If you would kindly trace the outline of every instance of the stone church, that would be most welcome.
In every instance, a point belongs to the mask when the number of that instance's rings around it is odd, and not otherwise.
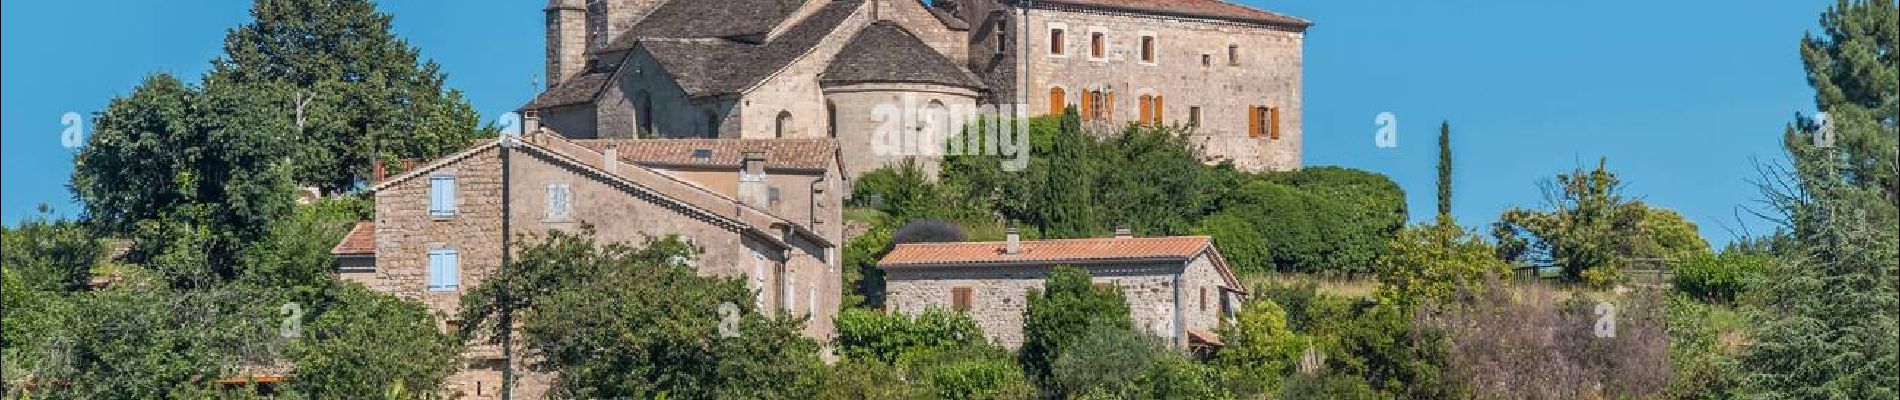
[[[1230,160],[1247,171],[1297,169],[1301,164],[1301,65],[1306,20],[1217,0],[934,0],[931,5],[915,0],[553,0],[546,9],[548,89],[522,108],[539,116],[554,132],[572,138],[721,138],[734,139],[837,138],[848,178],[912,155],[873,151],[874,130],[883,122],[875,107],[907,104],[954,109],[987,104],[1028,116],[1056,113],[1072,105],[1100,132],[1110,132],[1129,123],[1193,126],[1192,146],[1207,162]],[[955,129],[941,126],[905,126],[909,129]]]

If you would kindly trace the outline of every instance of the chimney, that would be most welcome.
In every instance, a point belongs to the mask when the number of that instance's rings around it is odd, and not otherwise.
[[[383,162],[379,160],[373,160],[372,163],[373,167],[371,184],[379,183],[386,179],[388,175],[387,168]]]
[[[1011,227],[1006,230],[1006,237],[1005,254],[1015,255],[1017,254],[1021,254],[1021,241],[1020,232],[1018,228]]]
[[[604,169],[610,173],[617,173],[619,164],[620,164],[618,157],[617,143],[607,143],[602,153],[603,157],[602,164]]]
[[[769,203],[765,168],[766,156],[764,151],[754,150],[744,152],[740,167],[738,183],[738,196],[742,202],[759,207],[768,207]]]
[[[1121,226],[1116,228],[1114,232],[1114,238],[1119,239],[1127,239],[1133,237],[1132,233],[1132,229],[1126,226]]]
[[[541,121],[536,111],[522,111],[522,130],[519,136],[524,137],[533,135],[537,133],[541,130]]]

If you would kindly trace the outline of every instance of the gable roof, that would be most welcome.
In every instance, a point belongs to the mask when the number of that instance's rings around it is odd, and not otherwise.
[[[371,221],[359,221],[352,228],[331,251],[331,255],[342,256],[351,256],[374,255],[375,249],[375,223]]]
[[[729,168],[740,168],[745,152],[758,151],[765,152],[766,168],[771,169],[785,169],[815,171],[825,171],[837,164],[837,145],[832,139],[586,139],[570,141],[594,151],[603,152],[609,146],[615,147],[618,158],[625,162],[647,166]]]
[[[778,215],[659,171],[637,164],[606,167],[602,153],[550,133],[538,133],[510,140],[511,148],[545,155],[549,161],[577,168],[590,175],[617,182],[621,187],[636,191],[657,201],[663,201],[692,216],[759,238],[784,248],[791,248],[789,244],[772,234],[777,230],[804,237],[822,247],[834,247],[834,242],[804,225],[796,223]],[[501,141],[488,140],[463,151],[444,157],[373,185],[369,191],[382,191],[400,183],[429,173],[499,146]]]
[[[718,38],[639,38],[639,27],[622,38],[633,41],[628,48],[644,48],[690,97],[698,98],[744,92],[757,85],[808,53],[858,11],[864,0],[836,0],[802,19],[767,43],[754,44]],[[683,0],[690,2],[702,2],[698,0]],[[676,0],[667,4],[681,3]]]
[[[1019,254],[1005,254],[1006,242],[995,241],[989,242],[911,243],[897,245],[877,265],[882,269],[917,267],[965,266],[974,267],[1028,265],[1049,266],[1066,264],[1077,265],[1138,261],[1186,261],[1206,253],[1212,265],[1229,289],[1244,293],[1240,283],[1214,245],[1210,236],[1137,237],[1036,240],[1021,241]]]
[[[968,88],[984,88],[983,84],[979,79],[908,31],[893,23],[880,21],[860,30],[854,38],[844,46],[821,76],[821,82],[828,85],[876,82],[881,83],[926,83]]]
[[[1032,3],[1035,7],[1046,8],[1075,8],[1117,12],[1225,20],[1229,21],[1284,26],[1303,29],[1311,25],[1311,22],[1304,19],[1236,4],[1222,0],[1037,0]]]
[[[595,52],[608,53],[632,49],[639,40],[652,38],[697,39],[727,39],[762,36],[784,23],[806,3],[814,0],[669,0],[662,4],[613,41]]]

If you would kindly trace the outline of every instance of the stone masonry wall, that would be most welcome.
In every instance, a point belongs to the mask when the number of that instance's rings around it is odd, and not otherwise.
[[[931,308],[950,308],[952,289],[966,287],[973,289],[971,316],[994,343],[1013,349],[1022,345],[1023,314],[1027,306],[1026,294],[1031,290],[1040,290],[1051,268],[1047,266],[1031,267],[911,268],[886,269],[886,304],[891,311],[915,315]],[[1181,265],[1148,265],[1136,266],[1117,265],[1088,267],[1096,283],[1114,283],[1122,289],[1130,304],[1130,313],[1136,328],[1165,339],[1174,340],[1175,275],[1183,270]],[[1212,326],[1196,326],[1210,331]]]
[[[1049,113],[1051,88],[1063,88],[1068,104],[1078,104],[1082,92],[1099,89],[1114,94],[1112,119],[1102,127],[1112,128],[1138,119],[1139,97],[1145,94],[1162,95],[1164,123],[1187,125],[1192,107],[1200,107],[1201,120],[1192,141],[1203,155],[1233,160],[1238,167],[1247,171],[1296,169],[1301,165],[1303,33],[1267,27],[1207,20],[1037,9],[1029,11],[1027,46],[1018,48],[1026,60],[1026,95],[1032,115]],[[1279,139],[1248,137],[1249,107],[1279,107],[1282,133]],[[1155,59],[1152,63],[1140,61],[1140,40],[1145,36],[1155,37]],[[1104,33],[1106,46],[1104,58],[1091,57],[1090,40],[1092,33]],[[1064,29],[1065,51],[1060,55],[1051,54],[1051,29]],[[1238,46],[1238,64],[1229,64],[1228,45]]]

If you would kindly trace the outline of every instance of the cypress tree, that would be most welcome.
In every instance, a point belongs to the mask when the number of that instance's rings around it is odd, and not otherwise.
[[[1452,191],[1451,187],[1452,159],[1450,147],[1450,130],[1448,121],[1443,121],[1441,125],[1440,133],[1438,139],[1437,192],[1437,210],[1439,219],[1450,220],[1451,208]]]

